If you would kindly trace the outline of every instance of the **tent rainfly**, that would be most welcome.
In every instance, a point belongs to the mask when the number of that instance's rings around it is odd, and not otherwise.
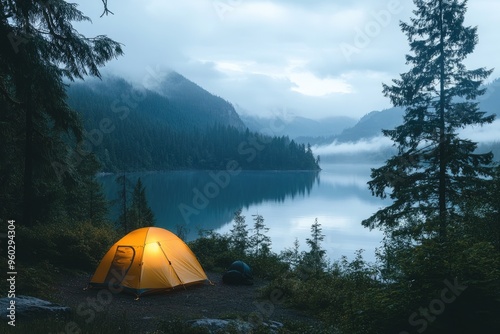
[[[184,242],[170,231],[155,227],[146,227],[132,231],[114,244],[104,256],[89,283],[90,287],[104,287],[119,291],[124,291],[133,293],[137,296],[147,293],[169,290],[179,286],[184,286],[209,280],[194,254]]]

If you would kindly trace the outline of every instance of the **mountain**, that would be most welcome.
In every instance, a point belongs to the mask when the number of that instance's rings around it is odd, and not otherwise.
[[[481,109],[489,114],[496,114],[498,121],[500,118],[500,77],[486,86],[487,90],[485,94],[477,99],[479,100]]]
[[[361,118],[353,127],[345,129],[338,135],[333,137],[335,141],[342,142],[355,142],[364,139],[369,139],[381,135],[381,129],[391,129],[403,123],[404,110],[401,108],[391,108],[380,111],[372,111]]]
[[[70,107],[79,113],[85,130],[83,139],[76,147],[76,156],[94,152],[105,172],[140,171],[179,169],[216,169],[225,170],[229,168],[254,169],[280,169],[288,170],[319,169],[318,164],[310,149],[283,136],[271,137],[249,131],[239,118],[231,104],[213,95],[176,73],[168,75],[155,90],[137,87],[121,78],[109,77],[102,81],[76,82],[67,87],[67,100]]]
[[[373,149],[378,152],[367,152],[363,150],[357,150],[358,146],[361,149],[369,143],[374,141],[378,137],[382,136],[382,129],[393,129],[403,122],[404,109],[400,108],[392,108],[380,111],[372,111],[361,118],[354,126],[344,129],[340,134],[327,137],[328,138],[307,138],[308,141],[315,146],[330,147],[326,152],[339,152],[331,146],[349,144],[352,149],[349,153],[330,153],[326,154],[324,149],[321,157],[322,161],[343,161],[347,159],[359,161],[378,160],[384,160],[394,153],[390,147],[386,146],[381,146]],[[478,98],[480,105],[480,109],[484,111],[488,114],[496,114],[500,117],[500,79],[496,79],[491,83],[485,86],[487,90],[484,95]],[[495,154],[496,160],[500,160],[500,136],[478,144],[478,152],[487,152],[491,151]],[[498,116],[496,122],[500,121]]]
[[[321,145],[329,144],[333,142],[344,143],[370,139],[382,135],[382,129],[392,129],[403,123],[404,109],[395,107],[379,111],[372,111],[364,116],[354,125],[346,128],[338,134],[331,133],[325,138],[325,134],[317,134],[315,139],[312,137],[304,138],[312,144]],[[478,98],[481,110],[483,110],[488,114],[496,114],[500,117],[500,79],[497,79],[484,87],[488,89],[485,94]],[[245,118],[242,119],[246,122]]]
[[[315,120],[298,116],[289,117],[289,119],[282,117],[278,117],[270,118],[253,116],[251,115],[240,113],[240,117],[245,124],[250,130],[263,133],[267,133],[271,132],[275,135],[285,135],[297,140],[298,138],[305,137],[328,136],[339,134],[342,130],[355,124],[356,119],[345,116],[338,116]]]
[[[175,106],[180,110],[188,110],[196,114],[196,119],[197,123],[207,126],[218,124],[222,124],[234,127],[241,130],[245,130],[245,126],[232,104],[225,100],[208,92],[204,89],[175,71],[170,71],[163,79],[160,84],[156,87],[156,91],[167,98],[171,104]]]
[[[106,103],[113,115],[118,115],[121,120],[138,112],[142,113],[143,121],[148,122],[156,122],[173,125],[178,130],[190,130],[194,127],[201,130],[217,124],[231,126],[244,131],[245,126],[230,103],[208,92],[175,72],[171,72],[161,83],[156,90],[150,90],[143,87],[137,87],[121,78],[112,76],[99,80],[91,80],[84,82],[76,82],[71,84],[67,90],[69,105],[77,110],[81,109],[83,114],[95,118],[94,113]]]

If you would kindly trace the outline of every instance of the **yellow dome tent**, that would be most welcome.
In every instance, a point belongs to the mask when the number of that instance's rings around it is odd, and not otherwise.
[[[106,287],[118,291],[122,290],[133,293],[139,296],[145,293],[162,291],[172,289],[178,286],[184,286],[209,280],[194,254],[184,242],[170,231],[155,227],[146,227],[132,231],[114,244],[104,256],[90,281],[90,287]]]

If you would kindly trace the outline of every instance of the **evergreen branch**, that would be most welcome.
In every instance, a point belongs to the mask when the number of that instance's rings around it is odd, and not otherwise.
[[[2,76],[0,76],[1,86],[0,93],[10,102],[15,105],[21,105],[22,103],[14,98],[10,95],[5,83],[4,77]]]
[[[107,0],[102,0],[104,8],[103,12],[100,17],[103,17],[104,15],[108,15],[108,13],[112,13],[110,14],[114,15],[114,13],[108,9]]]

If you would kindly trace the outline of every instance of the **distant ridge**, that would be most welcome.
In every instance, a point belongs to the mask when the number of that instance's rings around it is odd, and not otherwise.
[[[305,138],[310,142],[317,146],[317,147],[347,143],[361,143],[382,136],[382,129],[393,129],[397,126],[403,124],[404,108],[390,108],[379,111],[372,111],[364,116],[353,126],[345,129],[339,134],[321,138]],[[488,114],[497,114],[496,122],[500,122],[500,79],[497,79],[485,86],[487,89],[486,93],[478,98],[480,109]],[[325,155],[322,156],[322,161],[339,161],[349,159],[358,161],[367,160],[384,160],[394,153],[389,148],[384,148],[379,152],[362,153],[355,156],[354,149],[352,154],[337,154],[331,156],[325,160]],[[497,139],[492,138],[491,142],[479,143],[478,147],[478,151],[483,152],[493,151],[495,155],[495,160],[500,161],[500,133]]]
[[[274,131],[276,135],[286,135],[293,139],[304,137],[330,136],[340,134],[344,128],[350,127],[356,124],[356,119],[345,116],[335,116],[317,120],[299,116],[281,117],[258,117],[246,114],[240,114],[240,117],[245,124],[250,130],[260,132],[267,132],[270,130]]]
[[[332,132],[329,136],[317,135],[315,139],[311,137],[305,138],[312,143],[319,145],[329,144],[335,141],[339,143],[356,142],[362,140],[367,140],[375,137],[382,136],[382,129],[393,129],[397,126],[403,123],[404,109],[394,107],[378,111],[372,111],[363,116],[357,123],[345,128],[338,135]],[[481,110],[489,114],[496,114],[498,121],[500,116],[500,79],[496,79],[486,86],[487,90],[485,94],[478,98]]]
[[[380,111],[372,111],[364,116],[352,127],[346,129],[336,136],[334,136],[334,139],[339,142],[355,142],[364,139],[369,139],[381,135],[382,129],[391,129],[403,123],[404,110],[401,108],[391,108]]]

